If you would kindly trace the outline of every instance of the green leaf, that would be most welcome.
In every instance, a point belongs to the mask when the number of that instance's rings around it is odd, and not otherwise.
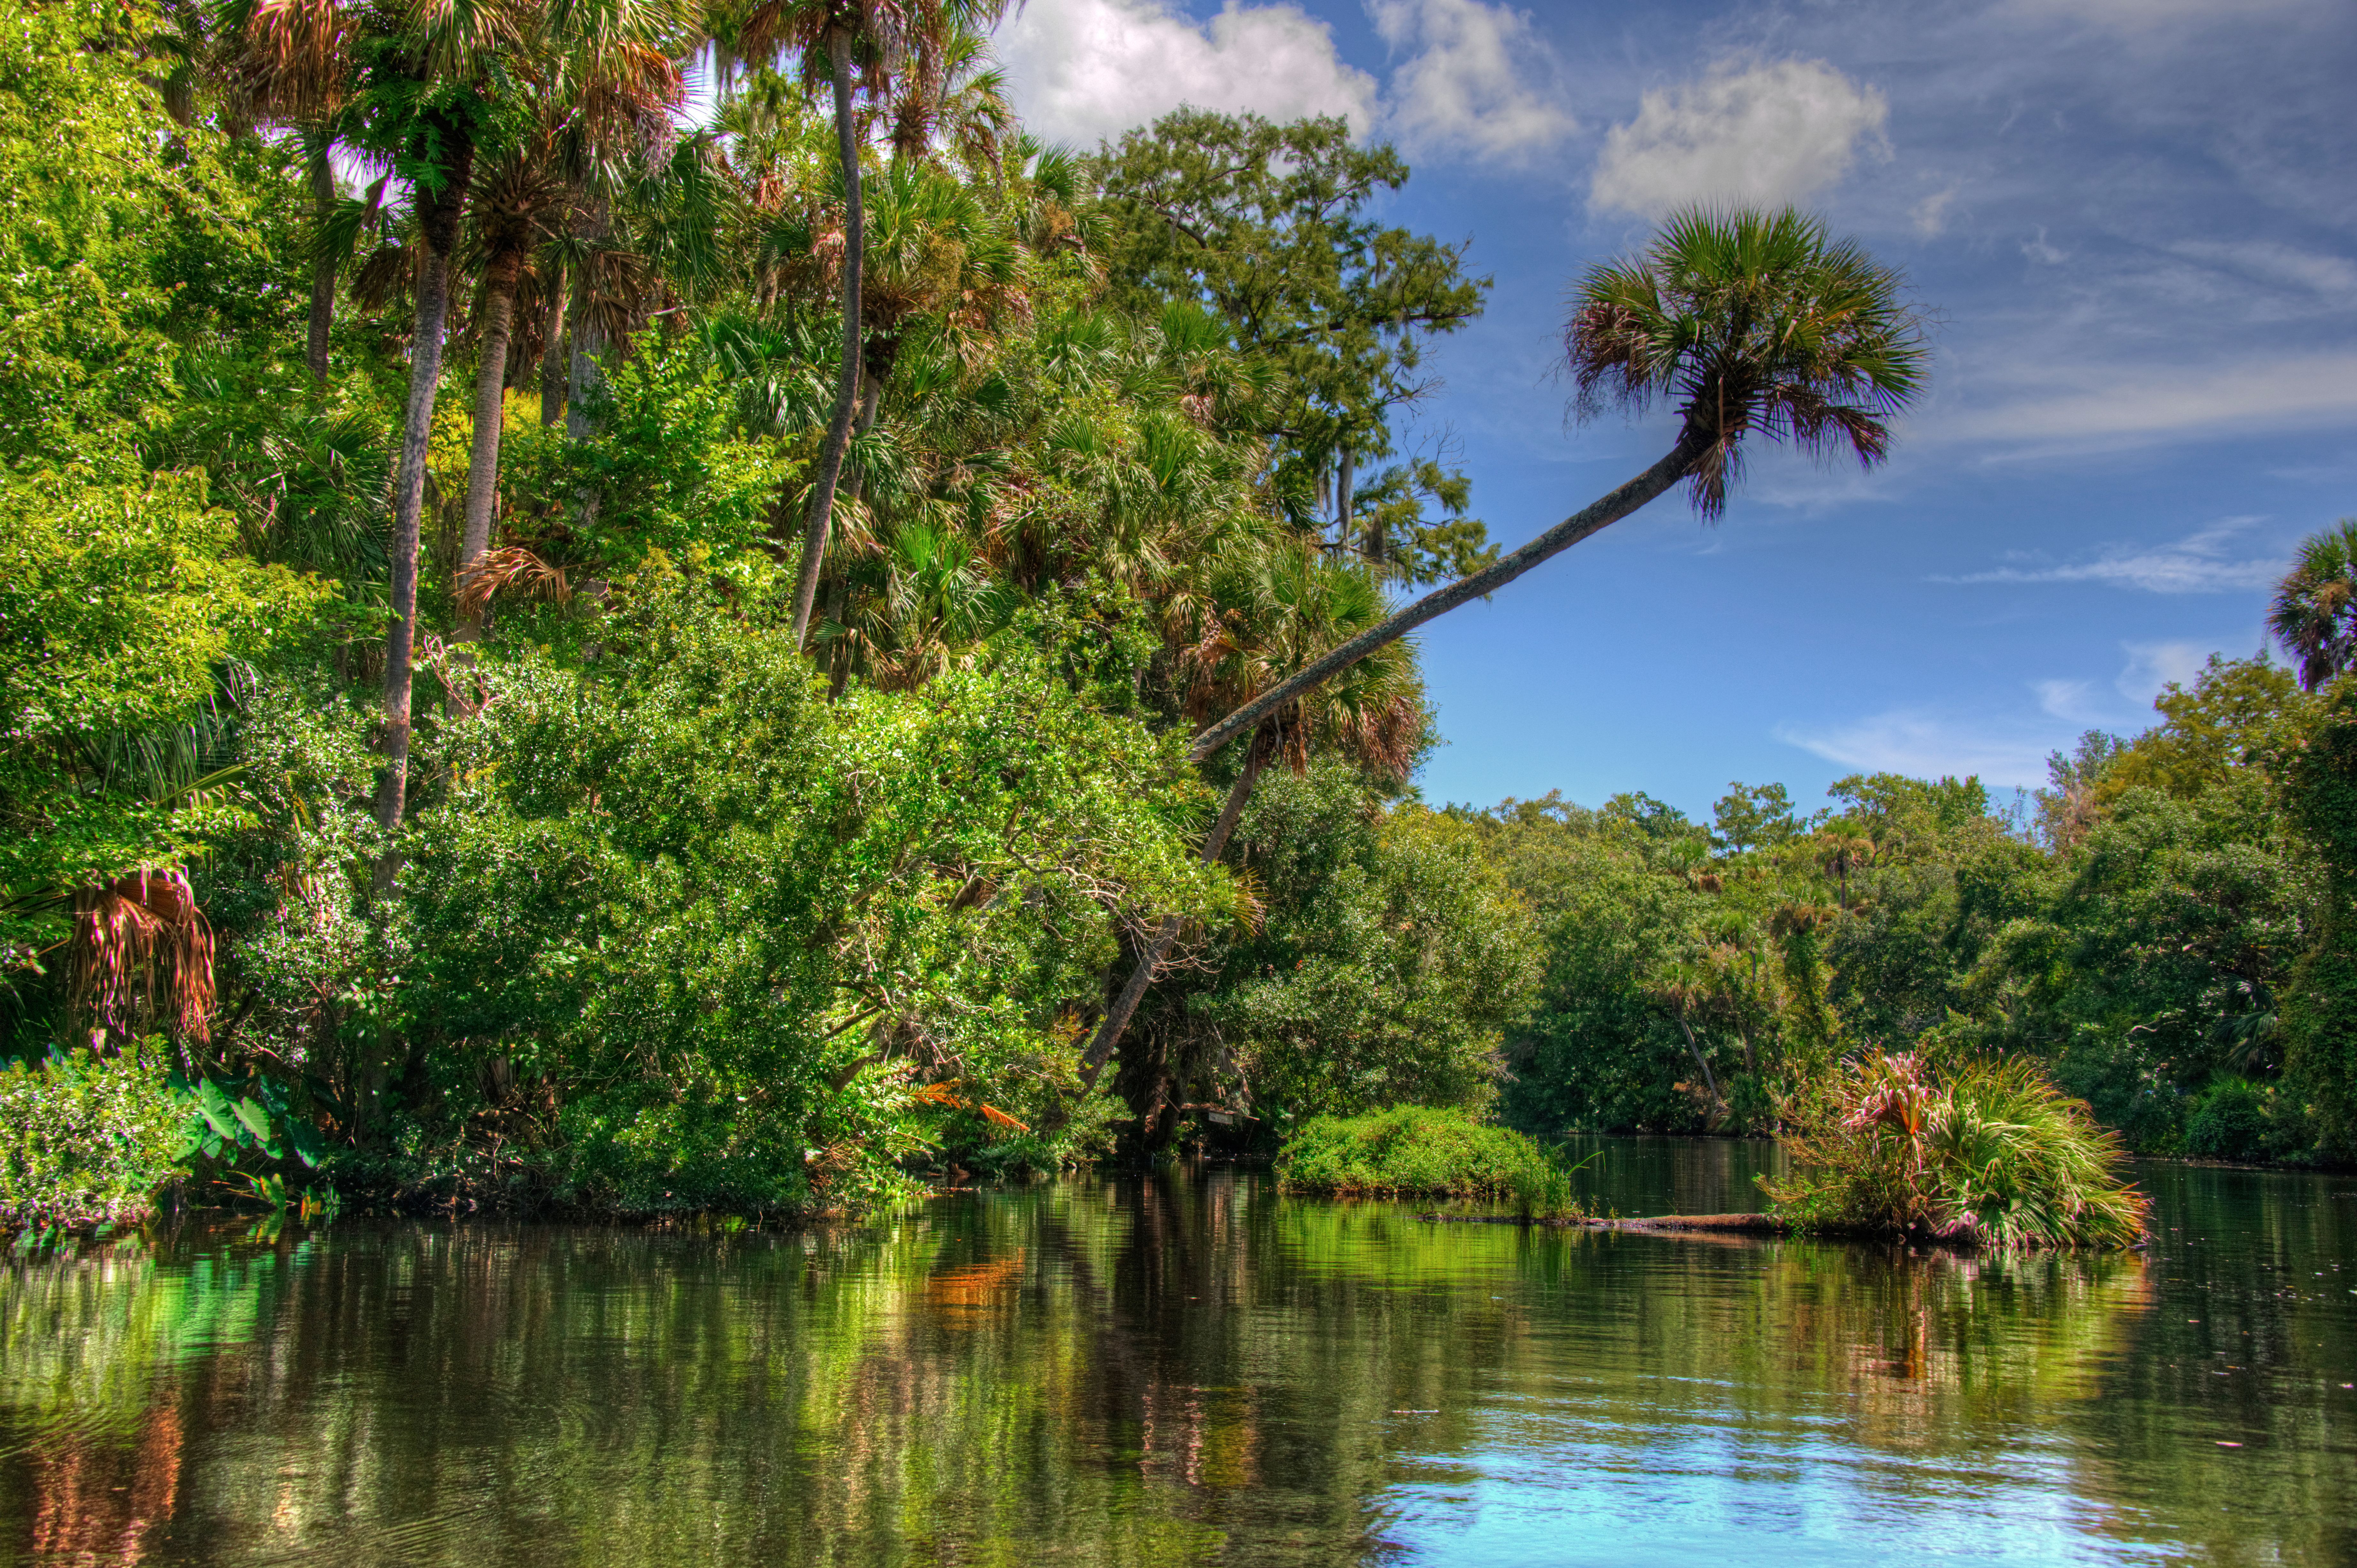
[[[290,1116],[285,1126],[286,1140],[293,1151],[307,1167],[316,1169],[327,1152],[325,1144],[316,1126],[304,1118]]]
[[[244,1136],[228,1096],[215,1081],[209,1079],[199,1079],[196,1089],[196,1103],[198,1111],[221,1139],[231,1144],[242,1144]]]
[[[242,1099],[235,1102],[234,1111],[237,1117],[251,1133],[253,1143],[270,1157],[278,1158],[281,1153],[273,1133],[268,1111],[250,1099]]]

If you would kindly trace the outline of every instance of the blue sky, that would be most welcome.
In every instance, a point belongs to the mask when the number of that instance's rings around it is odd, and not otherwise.
[[[1447,385],[1399,435],[1407,446],[1447,443],[1495,538],[1518,543],[1635,471],[1667,446],[1671,417],[1569,427],[1551,371],[1566,282],[1586,262],[1633,248],[1660,211],[1686,199],[1799,200],[1903,269],[1935,321],[1936,382],[1888,466],[1869,476],[1763,450],[1723,523],[1708,529],[1667,499],[1426,631],[1424,660],[1448,744],[1426,770],[1428,798],[1487,802],[1557,789],[1585,803],[1637,789],[1699,812],[1733,779],[1787,782],[1805,800],[1848,771],[1975,772],[1996,787],[2039,783],[2045,754],[2088,728],[2140,729],[2161,682],[2187,676],[2210,653],[2256,650],[2267,586],[2300,536],[2357,510],[2357,7],[2343,0],[2016,0],[1996,4],[1554,5],[1524,10],[1472,0],[1344,0],[1191,8],[1157,0],[1033,0],[999,34],[1018,104],[1037,131],[1083,145],[1185,102],[1280,116],[1336,112],[1401,146],[1416,172],[1387,216],[1470,246],[1469,264],[1496,278],[1487,317],[1432,357]]]

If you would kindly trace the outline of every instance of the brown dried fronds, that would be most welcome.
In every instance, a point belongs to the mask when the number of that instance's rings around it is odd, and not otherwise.
[[[128,1037],[138,1021],[167,1015],[180,1032],[199,1041],[208,1039],[214,1004],[214,940],[184,869],[145,867],[76,895],[70,955],[74,1006],[102,1027]]]
[[[485,551],[461,577],[457,607],[461,618],[480,619],[495,595],[504,592],[524,599],[561,604],[571,598],[573,590],[564,568],[548,563],[526,545],[513,544]]]

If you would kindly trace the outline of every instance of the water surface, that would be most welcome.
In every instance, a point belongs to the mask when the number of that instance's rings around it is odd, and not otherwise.
[[[2357,1557],[2357,1179],[2150,1166],[2162,1235],[2149,1257],[1970,1260],[1844,1244],[1557,1232],[1419,1222],[1410,1208],[1291,1199],[1247,1172],[1095,1179],[934,1199],[886,1224],[802,1234],[657,1232],[467,1222],[201,1230],[14,1262],[0,1273],[0,1562],[210,1563],[1710,1563],[2001,1562],[2340,1563]],[[1587,1179],[1622,1211],[1743,1208],[1761,1145],[1622,1142]]]

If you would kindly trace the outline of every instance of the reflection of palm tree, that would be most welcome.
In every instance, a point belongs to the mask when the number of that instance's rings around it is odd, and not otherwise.
[[[2357,661],[2357,518],[2349,518],[2303,542],[2292,568],[2280,582],[2269,613],[2269,629],[2298,660],[2298,678],[2303,688],[2313,691]]]
[[[1641,257],[1592,268],[1581,280],[1565,340],[1583,415],[1610,402],[1639,411],[1659,397],[1677,400],[1684,419],[1673,448],[1646,471],[1498,562],[1418,599],[1204,730],[1194,744],[1199,759],[1257,724],[1264,714],[1428,620],[1495,590],[1686,479],[1695,510],[1707,520],[1721,515],[1742,461],[1744,439],[1756,433],[1826,456],[1846,450],[1870,467],[1887,454],[1889,421],[1922,387],[1928,352],[1896,274],[1874,262],[1855,242],[1833,241],[1819,222],[1789,209],[1779,213],[1691,211],[1673,219]]]

